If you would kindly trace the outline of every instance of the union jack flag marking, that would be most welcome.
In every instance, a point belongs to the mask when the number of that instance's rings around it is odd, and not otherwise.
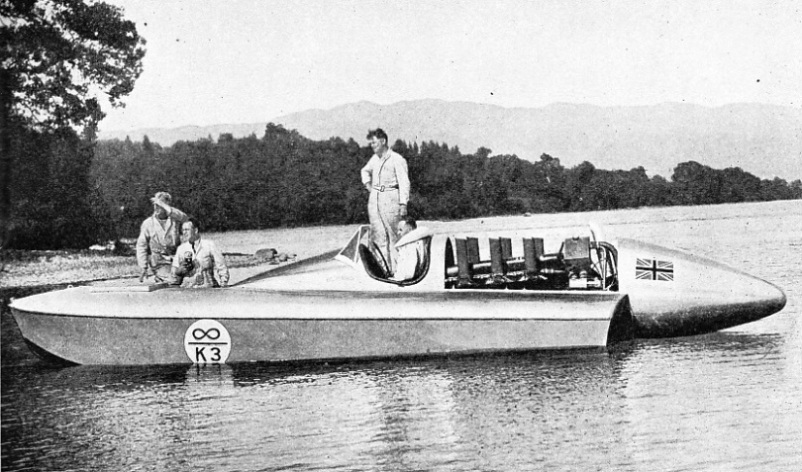
[[[636,271],[635,278],[641,280],[647,280],[668,281],[670,282],[674,280],[674,271],[673,262],[669,261],[663,261],[651,259],[642,259],[638,258],[636,261]]]

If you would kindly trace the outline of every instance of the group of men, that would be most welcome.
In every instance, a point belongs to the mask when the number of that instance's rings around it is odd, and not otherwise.
[[[418,274],[425,257],[424,238],[430,234],[426,228],[418,228],[414,219],[408,216],[407,208],[410,192],[407,162],[401,155],[389,149],[387,135],[381,128],[369,131],[367,138],[374,153],[361,171],[362,183],[370,193],[368,207],[372,239],[384,262],[389,279],[400,281],[412,279]],[[229,272],[223,255],[214,242],[200,237],[200,223],[172,205],[172,199],[169,193],[159,192],[151,199],[155,213],[142,223],[136,247],[138,264],[141,270],[140,283],[151,273],[156,282],[195,287],[212,287],[227,286],[229,279]]]
[[[200,237],[201,225],[197,219],[172,206],[172,198],[168,192],[159,192],[152,199],[154,214],[142,223],[136,245],[137,261],[141,270],[140,283],[152,273],[156,283],[167,283],[171,285],[195,287],[225,287],[229,280],[229,272],[223,254],[213,241]]]

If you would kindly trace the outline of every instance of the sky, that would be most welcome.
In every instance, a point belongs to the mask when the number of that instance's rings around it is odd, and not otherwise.
[[[110,110],[100,126],[104,131],[220,124],[265,122],[282,115],[312,109],[326,109],[363,100],[383,104],[422,99],[476,102],[506,107],[541,107],[557,102],[613,106],[650,105],[674,101],[713,107],[733,103],[764,103],[802,108],[802,4],[795,1],[739,0],[610,1],[588,0],[489,1],[483,0],[396,1],[166,0],[105,0],[124,9],[124,17],[133,21],[147,42],[144,69],[123,109]]]

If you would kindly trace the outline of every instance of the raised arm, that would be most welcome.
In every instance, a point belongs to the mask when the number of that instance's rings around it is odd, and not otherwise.
[[[179,209],[168,204],[160,199],[154,197],[150,199],[152,203],[161,207],[167,212],[168,217],[180,223],[187,221],[188,215]]]

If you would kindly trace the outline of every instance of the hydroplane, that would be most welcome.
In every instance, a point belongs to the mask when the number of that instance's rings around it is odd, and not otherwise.
[[[780,311],[787,301],[784,293],[771,283],[715,261],[633,239],[597,240],[598,228],[550,242],[551,252],[537,230],[459,232],[418,230],[409,236],[424,242],[424,256],[410,280],[393,281],[383,257],[372,242],[369,225],[359,227],[343,248],[260,273],[225,288],[206,289],[171,287],[163,283],[144,286],[77,286],[13,300],[9,306],[23,336],[33,351],[45,358],[71,364],[130,365],[202,363],[335,361],[571,349],[612,349],[635,338],[660,338],[703,334],[755,321]]]

